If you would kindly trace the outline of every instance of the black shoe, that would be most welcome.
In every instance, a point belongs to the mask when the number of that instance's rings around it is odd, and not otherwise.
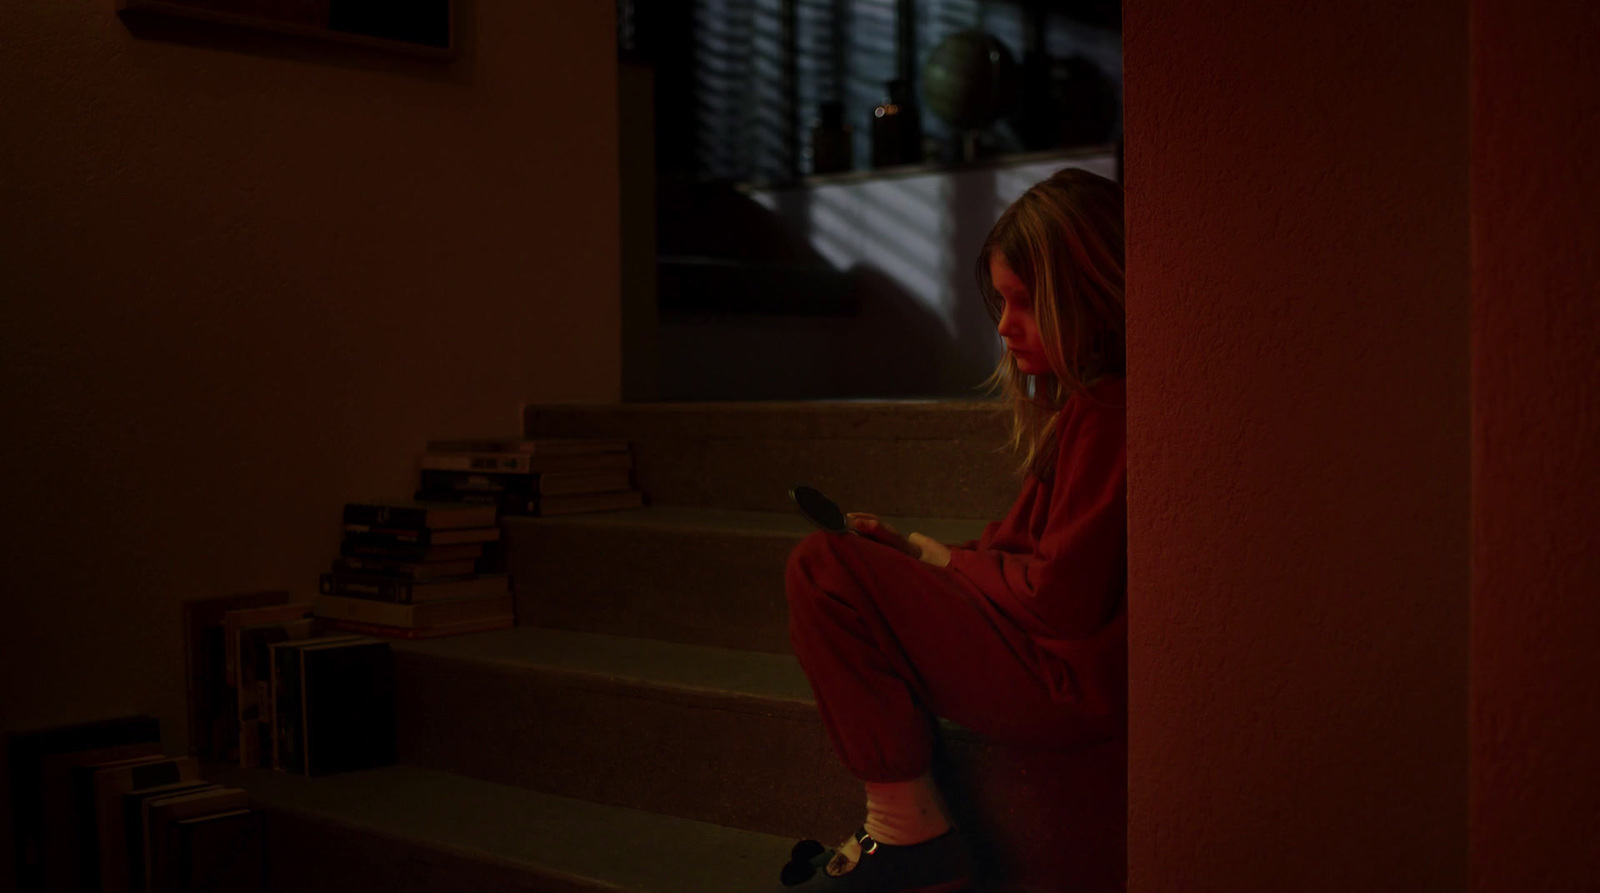
[[[970,855],[964,841],[954,827],[941,836],[919,844],[898,846],[877,843],[862,828],[853,835],[861,847],[860,859],[850,870],[839,876],[828,875],[825,868],[837,853],[812,840],[802,841],[793,849],[790,862],[782,871],[780,893],[954,893],[968,888],[973,881]]]

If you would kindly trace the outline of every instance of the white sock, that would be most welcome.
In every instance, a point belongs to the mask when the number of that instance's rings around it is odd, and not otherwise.
[[[912,781],[897,783],[865,783],[868,813],[864,826],[867,833],[874,841],[888,845],[912,845],[939,837],[952,827],[941,796],[930,775],[926,774]],[[836,848],[837,852],[825,868],[826,874],[838,876],[850,871],[860,859],[860,845],[853,834]]]
[[[866,831],[876,841],[890,845],[913,845],[938,837],[950,829],[951,824],[941,796],[930,775],[925,774],[909,782],[891,783],[866,783],[867,807]]]

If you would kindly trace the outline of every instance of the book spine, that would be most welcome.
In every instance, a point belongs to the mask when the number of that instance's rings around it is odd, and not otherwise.
[[[350,620],[392,626],[410,627],[415,625],[412,606],[382,602],[378,600],[345,596],[323,595],[316,598],[315,603],[318,617],[330,620]]]
[[[442,491],[418,490],[413,497],[420,501],[452,501],[476,504],[495,505],[498,515],[525,515],[538,514],[539,500],[538,495],[469,490]]]
[[[322,573],[319,578],[319,592],[325,595],[332,595],[363,598],[406,605],[412,601],[414,594],[413,583],[407,580],[377,578],[371,575],[358,576],[339,573]]]
[[[143,800],[132,793],[123,795],[121,806],[123,811],[122,821],[124,832],[123,847],[126,851],[126,877],[119,881],[119,889],[134,893],[141,893],[144,887],[145,874],[144,867],[144,831],[140,807]]]
[[[419,457],[419,467],[423,470],[434,470],[467,472],[517,473],[526,474],[535,471],[535,457],[527,454],[493,453],[426,453]]]
[[[150,825],[153,833],[148,837],[152,858],[149,862],[152,882],[146,889],[151,893],[164,893],[180,889],[179,870],[180,865],[177,861],[177,823],[182,820],[247,809],[250,802],[248,792],[237,788],[221,788],[215,797],[200,803],[162,807],[153,810]]]
[[[409,545],[423,547],[431,545],[431,530],[408,530],[385,527],[381,528],[370,525],[346,524],[344,528],[344,541],[363,544],[398,545]]]
[[[364,543],[346,538],[340,545],[340,555],[353,558],[399,561],[430,562],[458,558],[480,558],[484,553],[484,544],[471,544],[443,547],[431,547],[400,543]]]
[[[360,558],[372,558],[407,561],[423,561],[427,554],[427,548],[410,544],[363,543],[346,537],[341,544],[340,551],[341,556]]]
[[[447,545],[495,541],[500,538],[500,531],[487,525],[475,528],[455,528],[439,530],[403,530],[391,528],[375,528],[365,525],[344,525],[343,542],[364,545],[427,547],[437,545]]]
[[[487,541],[469,538],[466,534],[476,534],[481,528],[462,528],[443,530],[405,530],[393,528],[377,528],[366,525],[344,525],[343,543],[358,546],[409,547],[416,550],[413,554],[423,554],[428,546]],[[498,535],[489,539],[497,539]]]
[[[415,562],[393,561],[371,558],[342,557],[334,561],[332,571],[336,573],[373,574],[401,580],[418,581],[444,577],[470,575],[477,570],[477,561],[471,558],[432,562]]]
[[[474,573],[416,581],[399,580],[379,575],[334,573],[321,575],[326,579],[319,578],[319,591],[324,595],[403,605],[408,605],[480,596],[497,595],[509,590],[510,582],[509,574],[497,572],[482,574]]]
[[[544,457],[559,457],[624,452],[630,449],[629,441],[621,439],[548,438],[544,439],[491,438],[483,439],[428,441],[425,446],[428,453],[507,453],[533,455]]]
[[[290,770],[306,775],[310,775],[311,758],[308,725],[306,721],[308,678],[310,674],[306,651],[298,648],[296,655],[298,695],[297,708],[291,730],[296,746],[296,761]]]
[[[343,514],[343,523],[347,525],[363,525],[378,528],[396,528],[410,530],[420,530],[428,528],[428,513],[426,509],[413,507],[404,507],[352,503],[344,505]]]
[[[304,774],[304,748],[302,716],[303,699],[302,672],[303,650],[297,647],[288,650],[283,656],[284,671],[276,720],[280,724],[282,747],[280,768],[289,773]]]
[[[423,469],[419,475],[419,489],[432,493],[509,493],[533,495],[538,492],[541,474],[483,474]]]
[[[271,668],[268,696],[272,704],[271,733],[272,746],[270,768],[281,770],[283,754],[285,749],[280,717],[284,703],[285,692],[284,687],[285,673],[281,665],[283,660],[281,649],[269,647]]]

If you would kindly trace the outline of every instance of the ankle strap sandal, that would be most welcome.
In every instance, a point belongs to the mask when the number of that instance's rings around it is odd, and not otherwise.
[[[915,845],[889,845],[875,841],[862,827],[852,835],[860,847],[861,856],[855,864],[838,875],[828,875],[826,868],[837,854],[837,850],[823,847],[817,840],[802,840],[791,850],[791,860],[780,873],[781,893],[955,893],[966,889],[974,882],[970,855],[963,839],[954,828],[939,837]]]

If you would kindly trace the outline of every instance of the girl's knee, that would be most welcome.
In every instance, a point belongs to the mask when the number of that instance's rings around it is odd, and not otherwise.
[[[821,581],[829,577],[838,565],[838,535],[821,531],[817,531],[804,538],[791,552],[788,558],[785,577],[787,594],[791,603],[801,596],[817,591]]]

